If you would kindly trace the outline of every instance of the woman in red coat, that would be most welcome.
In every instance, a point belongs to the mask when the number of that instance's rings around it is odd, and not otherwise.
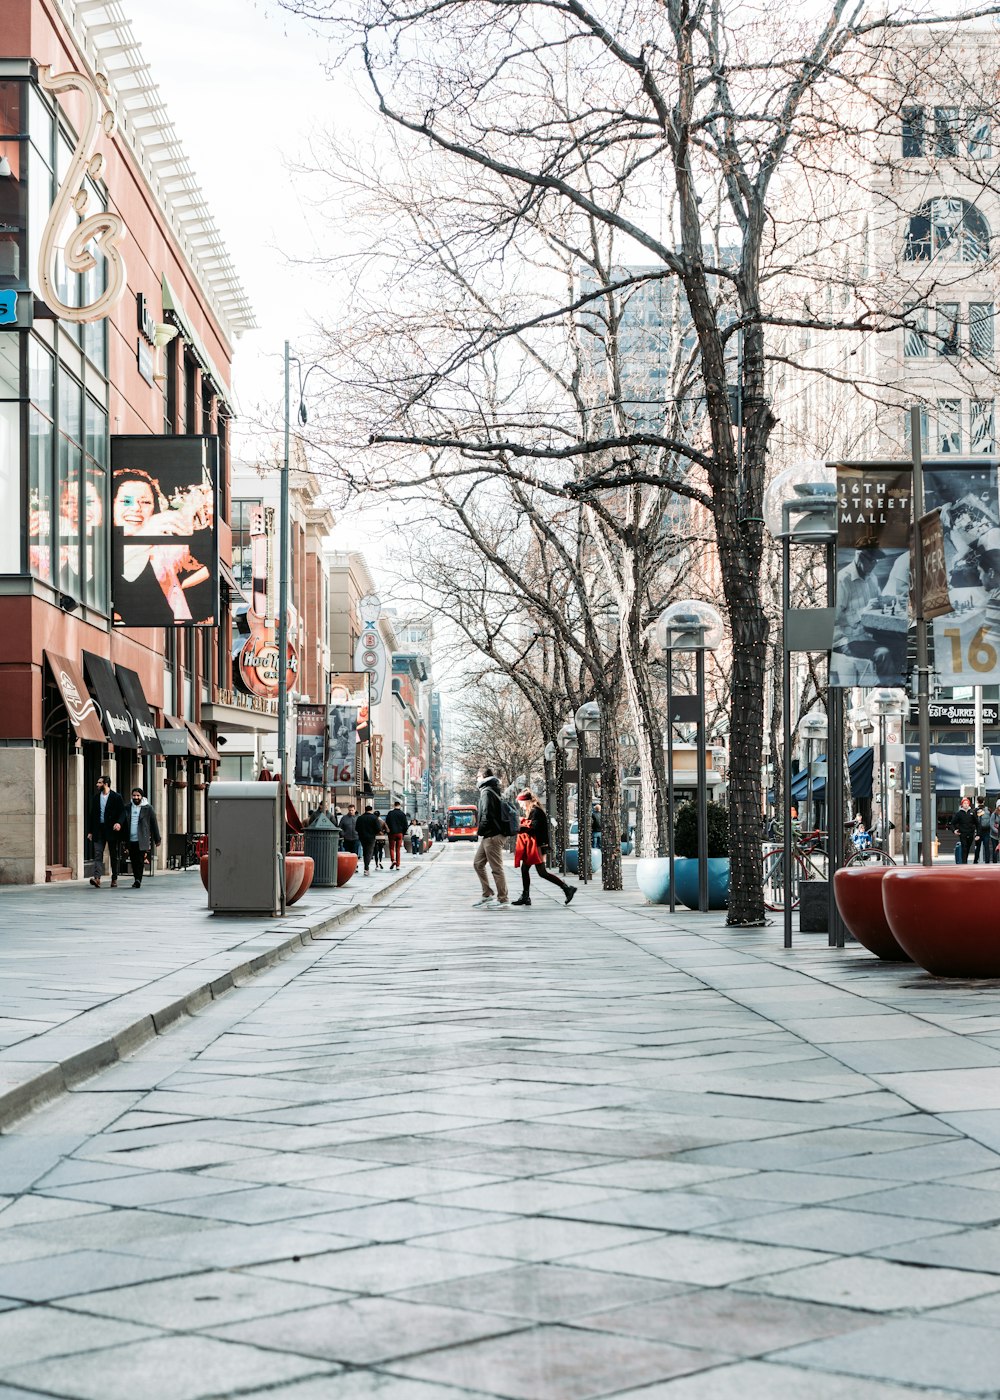
[[[549,847],[549,826],[546,814],[541,804],[530,790],[524,790],[517,799],[522,806],[522,816],[519,833],[516,839],[514,858],[515,867],[520,867],[522,879],[522,896],[512,903],[516,906],[530,906],[530,877],[532,867],[536,868],[540,878],[556,885],[563,891],[566,904],[570,903],[577,891],[546,869],[546,857]]]

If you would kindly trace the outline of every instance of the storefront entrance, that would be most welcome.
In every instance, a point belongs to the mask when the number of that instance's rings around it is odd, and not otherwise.
[[[45,864],[51,868],[64,868],[69,867],[68,818],[69,761],[71,742],[71,727],[62,696],[57,686],[47,677],[43,703],[43,726],[45,750],[45,797],[46,803],[45,826]]]

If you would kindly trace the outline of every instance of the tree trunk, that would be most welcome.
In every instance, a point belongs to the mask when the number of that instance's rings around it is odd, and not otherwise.
[[[639,830],[640,844],[637,852],[638,856],[663,856],[666,852],[667,811],[666,796],[666,777],[661,727],[654,707],[645,659],[641,651],[641,642],[634,627],[623,625],[620,629],[620,651],[625,691],[635,729],[640,773],[640,789],[638,799],[640,810]]]
[[[609,705],[606,711],[602,707],[602,721],[600,733],[601,784],[601,876],[603,889],[609,891],[623,890],[621,848],[621,750],[616,707]]]

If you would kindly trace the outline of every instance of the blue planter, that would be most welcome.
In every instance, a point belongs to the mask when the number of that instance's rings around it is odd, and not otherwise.
[[[566,872],[576,875],[579,873],[578,858],[578,847],[573,847],[566,850]],[[591,871],[595,876],[601,871],[601,850],[594,847],[591,851]]]
[[[698,910],[698,862],[696,858],[676,858],[675,863],[675,891],[677,900],[690,909]],[[708,859],[708,877],[709,909],[720,910],[727,907],[730,872],[730,862],[728,857]]]
[[[633,843],[629,840],[623,840],[621,843],[621,852],[622,856],[631,856],[633,849]]]

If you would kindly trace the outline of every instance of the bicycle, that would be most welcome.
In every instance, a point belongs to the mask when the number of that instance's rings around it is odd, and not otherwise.
[[[808,833],[796,832],[790,854],[790,877],[791,909],[798,908],[800,900],[799,884],[805,880],[827,880],[827,850],[825,844],[826,832],[816,829]],[[763,877],[765,906],[769,911],[780,912],[785,908],[785,852],[783,846],[769,846],[763,852]]]

